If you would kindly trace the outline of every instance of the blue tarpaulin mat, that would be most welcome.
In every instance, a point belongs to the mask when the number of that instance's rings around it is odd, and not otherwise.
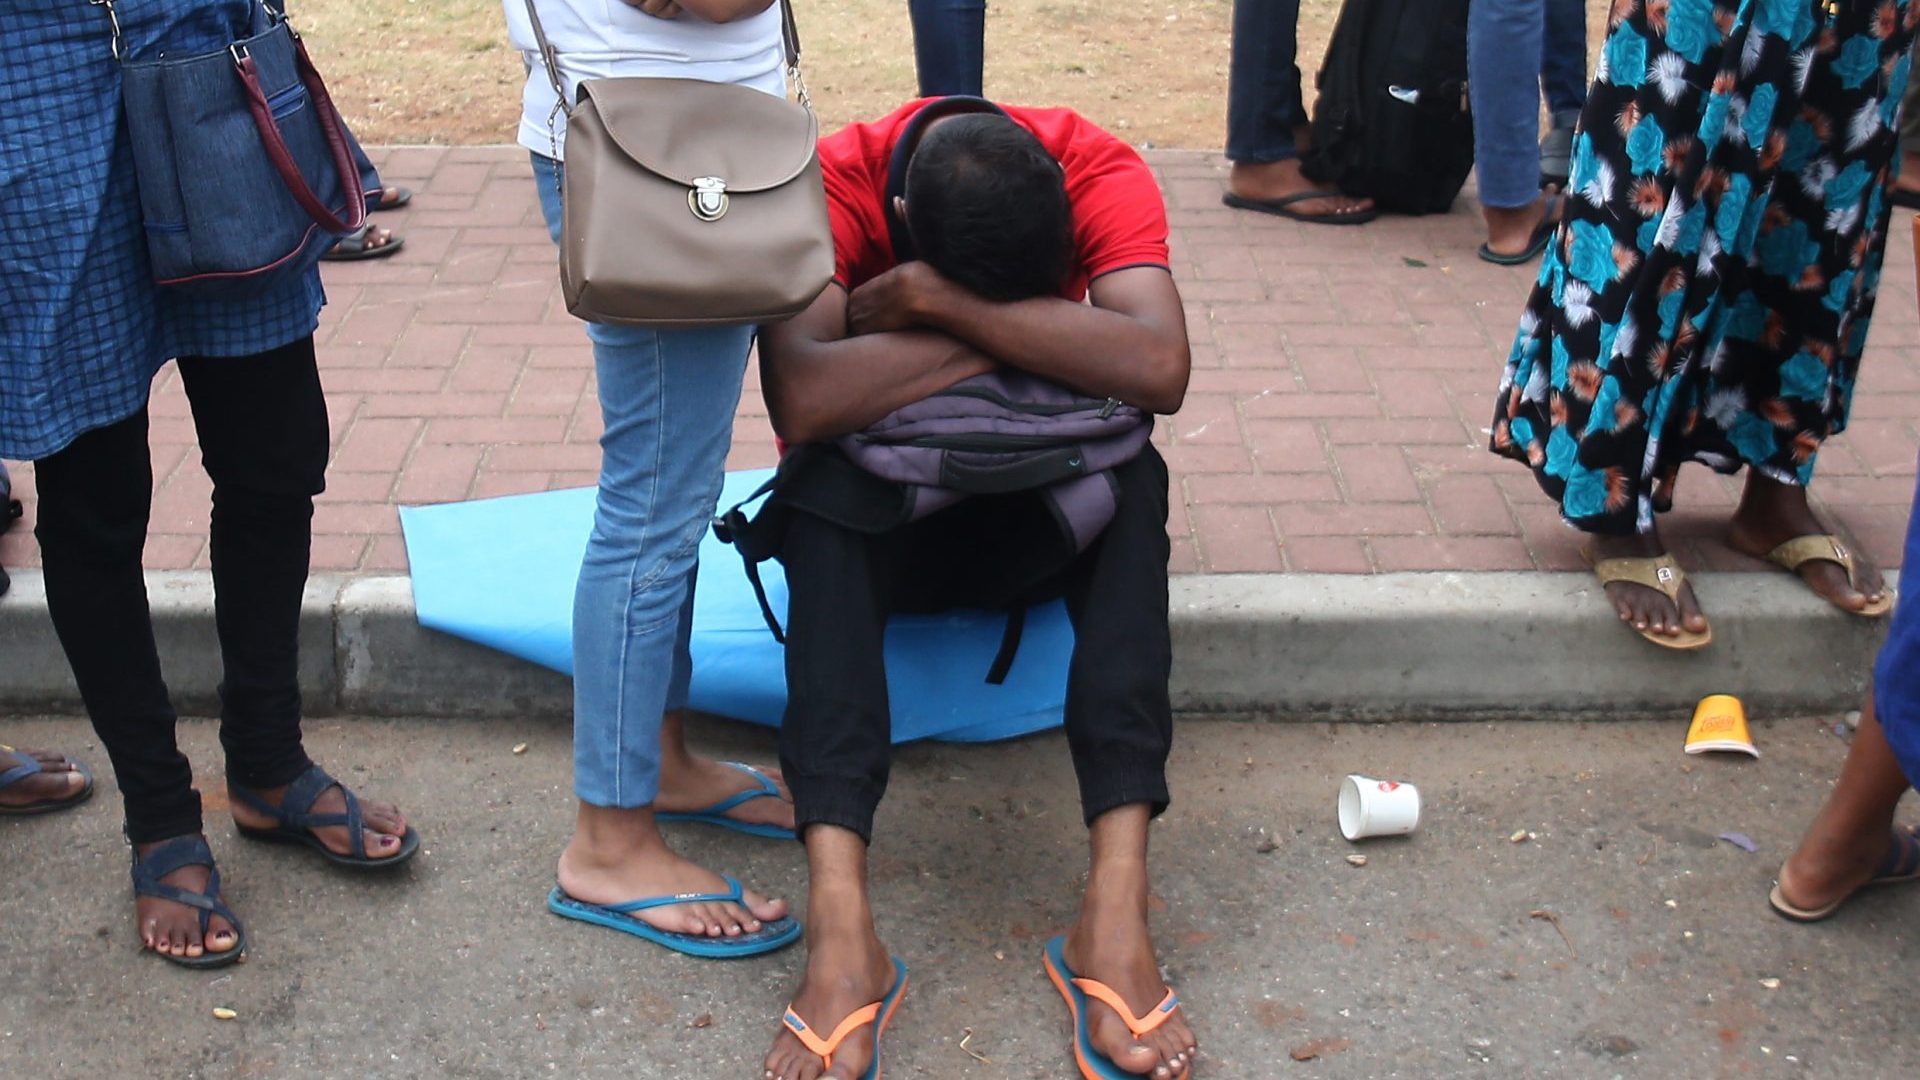
[[[595,492],[590,488],[401,509],[418,618],[426,626],[571,675],[571,618],[576,577],[591,527]],[[1073,635],[1063,605],[1057,602],[1030,611],[1018,656],[1004,685],[985,683],[1005,628],[1005,613],[969,611],[893,618],[885,641],[895,743],[931,738],[967,742],[1001,740],[1059,726]],[[738,553],[709,534],[702,546],[692,637],[691,709],[777,727],[785,707],[784,649],[767,628]],[[771,473],[762,470],[729,474],[720,502],[727,507],[749,496]],[[770,603],[784,623],[787,591],[781,566],[771,560],[760,567]]]

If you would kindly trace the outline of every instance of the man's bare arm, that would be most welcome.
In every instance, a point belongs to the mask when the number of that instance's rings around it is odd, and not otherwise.
[[[855,332],[923,328],[951,335],[999,361],[1092,395],[1114,398],[1157,413],[1175,413],[1183,402],[1191,366],[1184,311],[1170,272],[1158,267],[1134,267],[1107,274],[1092,282],[1089,306],[1051,297],[1004,303],[989,301],[949,281],[923,262],[907,263],[853,292],[848,314]]]
[[[849,337],[846,290],[834,283],[800,316],[762,329],[760,340],[762,386],[775,432],[791,444],[821,441],[860,431],[899,408],[921,400],[960,381],[992,370],[996,365],[980,352],[948,335],[924,330],[885,332]]]

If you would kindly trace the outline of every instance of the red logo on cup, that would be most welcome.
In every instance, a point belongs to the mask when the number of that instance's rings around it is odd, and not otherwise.
[[[1378,784],[1379,791],[1390,793],[1396,790],[1401,785],[1396,782],[1383,781]]]

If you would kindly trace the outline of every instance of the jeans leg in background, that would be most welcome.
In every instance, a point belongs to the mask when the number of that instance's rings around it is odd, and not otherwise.
[[[1571,126],[1584,106],[1589,82],[1587,71],[1587,35],[1586,14],[1583,0],[1545,0],[1545,17],[1540,74],[1546,104],[1554,126]]]
[[[201,832],[201,801],[192,784],[192,770],[176,743],[176,716],[163,680],[152,628],[142,564],[153,490],[146,411],[121,422],[84,433],[60,451],[36,462],[37,524],[49,613],[95,730],[106,749],[122,793],[128,837],[137,844]]]
[[[1297,64],[1297,30],[1300,0],[1234,0],[1228,103],[1226,156],[1235,163],[1268,163],[1297,157],[1294,130],[1310,121],[1302,97],[1301,74]]]
[[[629,808],[651,805],[658,793],[661,715],[668,707],[684,703],[693,590],[698,549],[718,500],[751,341],[751,327],[728,327],[669,330],[588,324],[605,427],[595,518],[576,590],[573,621],[575,790],[581,800],[595,806]],[[544,214],[556,239],[562,216],[555,163],[535,154],[533,170]]]
[[[213,490],[210,526],[216,626],[223,661],[221,731],[229,781],[252,790],[290,784],[313,764],[303,749],[299,681],[299,624],[310,564],[314,498],[323,491],[330,449],[329,424],[311,335],[270,352],[240,358],[182,358],[178,363]]]
[[[986,15],[986,0],[909,0],[909,11],[913,34],[919,92],[922,97],[957,95],[983,96],[984,79],[984,27]]]
[[[1474,117],[1475,161],[1481,204],[1491,208],[1512,209],[1529,205],[1539,196],[1539,66],[1545,29],[1544,0],[1477,0],[1469,7],[1468,54],[1471,105]]]

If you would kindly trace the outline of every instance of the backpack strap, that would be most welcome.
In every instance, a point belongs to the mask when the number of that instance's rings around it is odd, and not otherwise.
[[[777,472],[744,500],[717,516],[712,525],[715,536],[724,543],[734,546],[741,554],[746,575],[753,589],[762,614],[776,642],[784,645],[786,641],[784,631],[771,607],[758,565],[774,554],[764,542],[757,542],[752,520],[747,517],[745,508],[770,493],[781,475]]]
[[[1109,469],[1049,485],[1042,493],[1060,528],[1071,540],[1077,553],[1084,553],[1115,516],[1118,506],[1118,484]]]
[[[1002,641],[986,678],[987,684],[999,686],[1005,683],[1023,638],[1026,615],[1025,607],[1015,605],[1008,610]]]

